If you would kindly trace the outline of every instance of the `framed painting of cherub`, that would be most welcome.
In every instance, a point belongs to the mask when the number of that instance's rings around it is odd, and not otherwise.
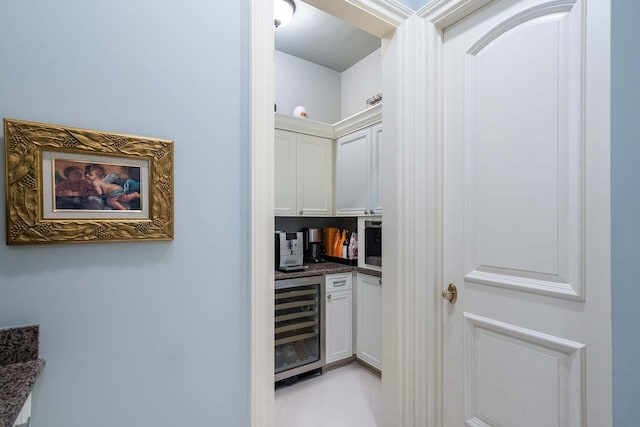
[[[7,245],[30,244],[100,242],[151,240],[171,240],[173,236],[173,141],[8,119],[4,119],[4,138],[6,175]]]

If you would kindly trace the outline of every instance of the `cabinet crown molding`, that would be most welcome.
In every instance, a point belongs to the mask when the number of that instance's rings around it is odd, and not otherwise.
[[[291,116],[279,114],[274,114],[275,128],[288,131],[331,139],[334,139],[334,128],[331,124],[305,119],[298,118]]]
[[[378,123],[382,121],[382,103],[355,114],[345,119],[338,122],[333,125],[334,135],[336,139]]]
[[[279,114],[274,114],[275,128],[288,131],[331,139],[336,139],[378,123],[382,122],[382,103],[355,114],[332,125],[331,124]]]

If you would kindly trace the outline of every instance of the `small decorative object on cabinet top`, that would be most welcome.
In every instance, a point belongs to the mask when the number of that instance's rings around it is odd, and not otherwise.
[[[295,117],[307,119],[308,117],[307,112],[304,106],[298,106],[294,108],[293,116]]]
[[[371,107],[376,105],[382,101],[382,92],[378,92],[378,93],[371,97],[366,100],[366,102],[367,106]]]
[[[7,245],[157,240],[173,240],[173,141],[8,119],[4,119],[7,227]]]

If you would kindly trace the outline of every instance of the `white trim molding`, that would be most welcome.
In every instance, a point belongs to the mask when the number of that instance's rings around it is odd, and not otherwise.
[[[355,114],[334,124],[333,127],[334,133],[333,138],[336,139],[354,132],[368,127],[381,122],[382,120],[382,103]]]
[[[327,123],[293,117],[279,114],[275,114],[275,128],[277,129],[299,133],[331,139],[336,139],[349,134],[381,122],[382,120],[382,104],[380,104],[357,113],[332,125]]]
[[[349,0],[349,2],[388,22],[391,22],[394,27],[398,27],[410,16],[414,13],[414,10],[396,0]]]
[[[492,0],[435,0],[420,9],[412,20],[414,44],[399,62],[405,66],[413,62],[413,66],[404,72],[404,78],[399,78],[404,89],[398,92],[407,100],[401,111],[409,122],[400,127],[411,132],[407,135],[398,135],[406,164],[398,165],[400,173],[405,168],[405,183],[398,186],[398,191],[411,196],[403,204],[404,212],[401,216],[403,222],[399,226],[401,245],[407,254],[398,254],[406,263],[395,279],[403,283],[405,322],[415,324],[402,327],[410,329],[402,335],[409,338],[403,343],[402,353],[415,371],[414,378],[424,379],[411,385],[403,385],[405,402],[402,409],[403,417],[411,416],[411,420],[403,420],[402,426],[429,425],[442,427],[442,365],[442,301],[440,293],[444,286],[442,274],[443,240],[443,91],[443,33],[445,28],[485,5]],[[412,313],[406,309],[406,304],[412,307]],[[407,359],[412,354],[419,360]]]
[[[417,11],[416,14],[425,19],[441,31],[479,9],[494,0],[433,0]]]
[[[250,158],[251,165],[250,192],[250,323],[250,427],[272,427],[274,420],[274,335],[273,331],[274,319],[274,271],[273,267],[274,251],[273,239],[274,221],[274,117],[273,113],[274,91],[274,65],[273,58],[274,42],[273,19],[273,6],[271,1],[251,0],[251,28],[250,121],[251,125]]]
[[[331,125],[326,123],[279,114],[274,114],[275,124],[275,128],[287,131],[291,131],[299,133],[331,139],[334,139],[334,127]]]
[[[306,0],[307,3],[325,12],[335,16],[361,29],[381,38],[390,38],[393,34],[396,28],[402,24],[407,18],[413,14],[413,10],[397,1],[398,0]]]
[[[438,245],[440,233],[438,204],[439,178],[437,144],[432,133],[438,130],[429,127],[424,118],[429,116],[430,100],[438,96],[440,87],[426,84],[434,73],[427,67],[428,54],[426,21],[413,15],[398,29],[394,38],[397,45],[386,54],[396,56],[394,69],[383,68],[386,74],[395,74],[395,88],[384,87],[385,101],[383,112],[385,130],[381,156],[382,173],[385,178],[382,183],[382,202],[384,207],[383,252],[385,267],[383,273],[383,335],[386,347],[383,351],[383,426],[406,427],[440,425],[439,385],[440,381],[440,320],[441,300],[437,287],[440,267]]]

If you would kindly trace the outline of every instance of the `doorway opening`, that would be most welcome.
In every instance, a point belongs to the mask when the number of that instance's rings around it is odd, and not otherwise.
[[[305,210],[296,208],[292,215],[282,220],[274,220],[276,209],[283,207],[276,203],[278,189],[275,185],[277,178],[274,137],[275,122],[280,122],[280,129],[292,133],[291,117],[282,118],[274,117],[274,101],[278,98],[273,83],[275,79],[274,53],[273,14],[272,3],[255,0],[252,4],[252,189],[251,296],[251,426],[273,425],[265,420],[274,420],[274,345],[275,298],[274,285],[274,230],[278,227],[299,227],[301,223],[290,225],[302,218],[313,218],[317,221],[333,221],[335,217],[333,188],[331,192],[329,214],[315,215],[322,198],[317,196],[317,191],[306,198],[314,215],[309,216]],[[381,57],[386,46],[393,45],[393,35],[396,27],[413,12],[396,5],[384,5],[376,10],[354,6],[355,4],[370,5],[368,1],[327,1],[309,0],[308,5],[317,7],[330,15],[340,17],[383,40],[378,47]],[[344,135],[363,130],[363,123],[373,120],[370,114],[358,123],[353,120],[335,129],[343,120],[326,119],[331,130],[329,135],[333,145],[340,134]],[[310,116],[303,131],[298,133],[303,139],[319,132],[327,131],[327,127],[313,123]],[[311,161],[303,166],[313,167],[322,152],[311,144]],[[277,111],[290,115],[290,106],[285,109],[285,102],[277,102]],[[316,179],[306,183],[315,189],[322,188]],[[331,184],[333,187],[335,165],[331,163]],[[347,115],[348,107],[344,106],[341,98],[340,111]],[[377,206],[369,205],[366,215],[376,217],[368,211],[374,211]],[[357,231],[357,220],[348,227],[353,231]],[[382,107],[373,107],[380,118]],[[335,155],[333,147],[330,156],[332,162]],[[367,98],[373,98],[378,93],[370,93]],[[331,224],[323,228],[337,228]],[[308,113],[312,115],[314,110],[309,109]],[[349,218],[339,218],[341,222]]]

